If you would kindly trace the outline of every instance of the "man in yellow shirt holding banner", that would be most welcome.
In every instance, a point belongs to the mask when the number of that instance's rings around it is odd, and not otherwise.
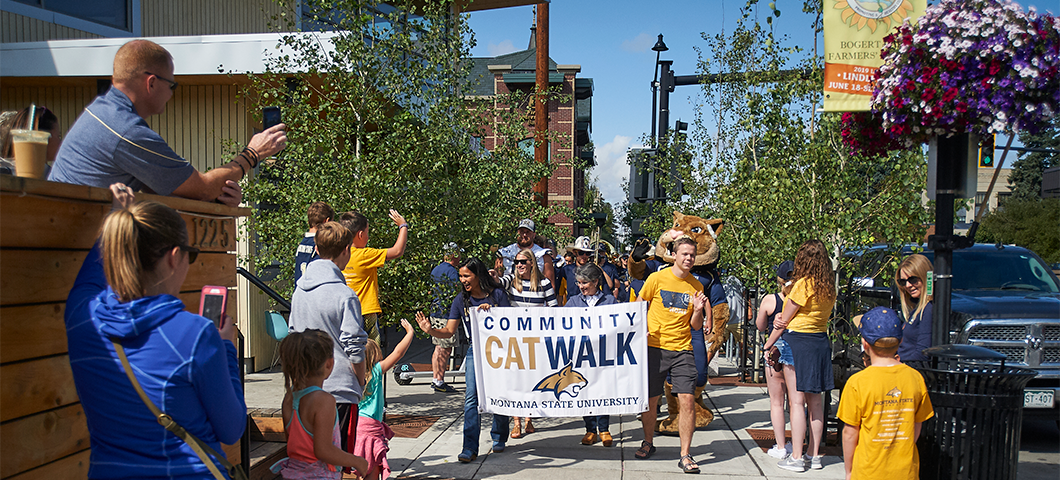
[[[641,416],[644,440],[634,456],[639,459],[647,459],[657,450],[652,443],[656,420],[656,411],[659,399],[663,392],[663,385],[668,374],[673,384],[672,392],[677,395],[681,412],[679,427],[681,457],[678,465],[686,473],[699,473],[699,467],[689,452],[695,425],[693,398],[697,374],[691,342],[691,329],[702,329],[704,324],[712,325],[711,310],[703,307],[709,304],[701,283],[690,274],[695,261],[697,244],[694,240],[686,236],[674,241],[674,265],[650,275],[646,280],[636,301],[649,301],[647,317],[648,340],[648,408]]]

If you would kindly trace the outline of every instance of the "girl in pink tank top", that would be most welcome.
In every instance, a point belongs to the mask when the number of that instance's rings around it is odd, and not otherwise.
[[[319,329],[288,334],[280,344],[280,357],[284,371],[286,391],[282,406],[288,457],[269,468],[286,479],[293,480],[322,479],[337,480],[342,478],[342,467],[353,467],[361,477],[368,471],[368,462],[363,458],[341,450],[340,434],[334,397],[321,389],[322,385],[334,367],[331,338]]]

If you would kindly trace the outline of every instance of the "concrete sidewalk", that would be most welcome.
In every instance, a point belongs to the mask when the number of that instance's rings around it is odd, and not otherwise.
[[[493,415],[483,414],[479,457],[467,465],[456,460],[462,444],[464,386],[462,377],[451,384],[462,393],[447,395],[433,392],[428,379],[415,379],[411,385],[401,386],[387,373],[387,415],[428,415],[441,417],[417,438],[393,438],[390,443],[389,461],[393,478],[481,479],[486,478],[508,479],[577,478],[581,480],[689,478],[678,467],[679,437],[656,436],[654,442],[659,451],[648,460],[636,460],[633,455],[643,439],[641,425],[634,415],[612,416],[610,430],[615,440],[613,447],[580,445],[580,440],[585,432],[581,418],[543,418],[534,420],[536,432],[519,439],[509,439],[504,453],[492,453],[489,431]],[[691,452],[701,467],[700,477],[716,479],[772,478],[793,478],[801,475],[777,468],[777,460],[767,455],[746,432],[747,428],[769,429],[769,402],[765,387],[714,386],[707,389],[708,401],[713,408],[715,419],[710,425],[695,432]],[[283,397],[282,373],[247,375],[246,394],[248,408],[277,408]],[[815,479],[843,479],[844,471],[841,457],[825,457],[823,470],[812,472]],[[401,363],[428,363],[432,345],[417,341]],[[736,372],[721,359],[721,374]]]
[[[483,415],[479,458],[470,464],[459,463],[456,458],[462,446],[462,395],[445,395],[433,393],[426,381],[406,386],[391,384],[389,414],[443,414],[442,418],[417,439],[395,438],[391,441],[390,462],[396,476],[409,478],[510,479],[573,478],[583,480],[606,479],[647,479],[688,478],[677,466],[679,438],[667,436],[656,436],[654,442],[658,450],[649,460],[636,460],[633,455],[643,439],[641,425],[634,415],[612,416],[610,431],[616,440],[613,447],[580,445],[580,439],[585,434],[582,418],[550,418],[534,419],[536,432],[519,439],[509,439],[505,452],[492,454],[489,433],[491,415]],[[763,387],[727,387],[708,388],[708,397],[717,418],[708,426],[695,432],[691,452],[701,467],[700,477],[719,479],[768,478],[792,478],[800,475],[777,468],[776,460],[764,453],[743,429],[750,428],[770,428],[768,417],[768,398]],[[842,458],[826,456],[823,470],[814,472],[814,478],[839,479],[844,477]],[[440,396],[444,403],[454,403],[453,408],[425,409],[426,405],[435,406]]]
[[[584,432],[582,418],[545,418],[533,420],[537,432],[519,439],[509,439],[504,453],[492,453],[489,431],[492,415],[483,414],[479,456],[473,463],[463,464],[456,459],[462,444],[464,386],[462,377],[451,384],[462,392],[448,395],[433,392],[428,379],[415,379],[410,385],[398,386],[391,372],[386,375],[387,415],[439,416],[439,420],[416,438],[393,438],[390,443],[389,461],[393,478],[428,479],[518,479],[551,480],[572,478],[580,480],[609,479],[645,479],[694,478],[678,469],[679,441],[677,437],[655,436],[657,453],[649,460],[638,460],[633,457],[643,438],[640,422],[632,415],[612,416],[610,430],[615,440],[614,447],[580,445]],[[783,470],[752,439],[746,429],[770,429],[768,396],[764,386],[711,386],[705,391],[716,418],[710,425],[695,432],[690,451],[701,467],[699,478],[721,479],[786,478],[843,479],[843,462],[840,456],[824,456],[824,469],[800,474]],[[1056,422],[1025,418],[1019,469],[1019,479],[1060,479],[1060,445]],[[247,375],[246,394],[248,408],[279,408],[284,394],[282,373],[260,373]],[[425,339],[417,339],[401,363],[429,363],[433,346]],[[736,374],[724,358],[719,363],[721,375]]]

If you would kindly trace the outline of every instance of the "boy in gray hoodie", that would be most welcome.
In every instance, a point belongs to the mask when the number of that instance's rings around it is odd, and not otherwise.
[[[310,262],[296,284],[296,289],[292,297],[290,319],[290,331],[297,332],[312,329],[322,330],[331,336],[334,346],[333,353],[335,360],[333,371],[323,384],[323,389],[334,396],[336,400],[343,450],[352,453],[354,449],[358,407],[366,380],[365,359],[365,350],[367,335],[364,330],[360,303],[356,294],[347,285],[341,271],[350,260],[350,246],[353,240],[352,233],[337,222],[330,221],[321,225],[316,231],[316,248],[319,258]]]

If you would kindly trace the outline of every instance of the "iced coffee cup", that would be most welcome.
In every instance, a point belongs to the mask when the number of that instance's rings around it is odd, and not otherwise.
[[[16,176],[43,179],[46,166],[48,143],[51,135],[48,131],[14,129],[10,131],[12,141],[15,164]]]

